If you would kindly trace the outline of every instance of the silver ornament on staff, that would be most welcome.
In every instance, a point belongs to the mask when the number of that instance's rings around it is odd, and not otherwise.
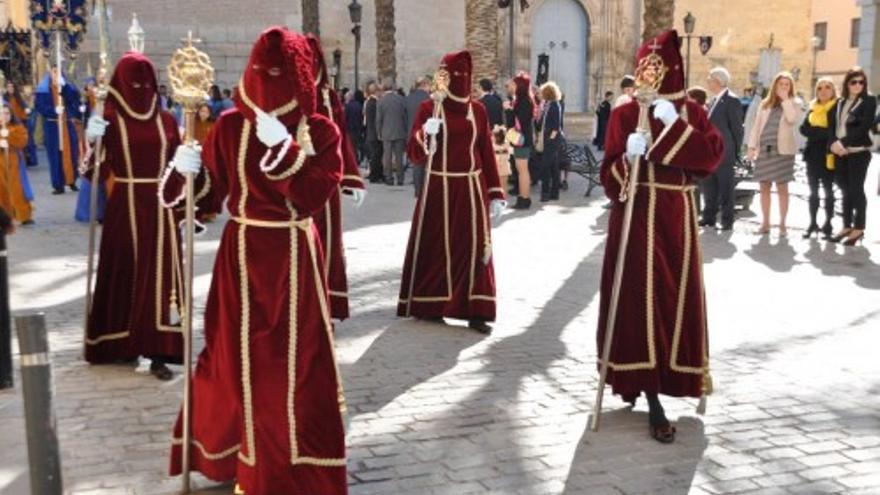
[[[619,200],[625,204],[614,274],[600,365],[600,377],[590,425],[593,432],[598,431],[604,394],[610,363],[610,355],[613,341],[628,246],[639,178],[643,157],[638,155],[630,167],[625,188],[621,189]],[[643,135],[650,146],[652,140],[649,117],[650,108],[657,96],[660,85],[667,69],[661,57],[653,52],[641,61],[636,71],[637,100],[639,105],[639,116],[636,132]]]
[[[184,388],[182,438],[182,493],[190,493],[191,423],[192,349],[194,235],[195,229],[194,174],[187,172],[185,187],[185,255],[183,332],[184,342]],[[191,31],[184,41],[185,45],[175,51],[167,70],[174,99],[184,106],[185,130],[184,146],[197,146],[194,138],[195,116],[199,105],[208,100],[208,91],[213,83],[214,70],[207,54],[195,48],[194,44],[200,40],[193,39]]]
[[[83,157],[81,168],[88,171],[90,159],[94,159],[94,164],[89,195],[89,233],[87,263],[87,283],[85,299],[84,333],[88,333],[88,323],[92,305],[97,228],[97,205],[98,191],[100,184],[100,169],[102,164],[103,136],[98,136],[93,147]],[[109,28],[108,24],[106,0],[96,0],[95,7],[98,24],[100,61],[96,79],[96,104],[92,110],[92,114],[103,118],[104,106],[108,93],[109,65]],[[87,335],[83,336],[84,347],[87,340]]]

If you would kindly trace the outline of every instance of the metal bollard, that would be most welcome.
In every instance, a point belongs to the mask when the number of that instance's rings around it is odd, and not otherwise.
[[[62,495],[62,481],[56,420],[53,405],[51,369],[48,351],[48,343],[44,313],[21,316],[15,319],[20,350],[21,374],[25,413],[31,490],[31,495]]]
[[[9,294],[8,275],[8,267],[6,241],[6,235],[0,229],[0,390],[10,388],[14,386],[13,377],[11,339]]]

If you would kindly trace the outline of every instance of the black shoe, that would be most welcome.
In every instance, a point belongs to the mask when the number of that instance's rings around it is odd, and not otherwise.
[[[404,184],[404,179],[402,178],[398,178],[396,184],[398,186],[403,186]]]
[[[72,185],[69,185],[70,190],[74,192],[78,192],[79,189],[78,188],[75,184],[70,184]]]
[[[150,373],[155,377],[161,381],[168,381],[172,379],[174,375],[172,371],[168,368],[166,364],[160,360],[154,359],[150,366]]]
[[[830,221],[824,224],[821,230],[823,234],[823,239],[826,240],[830,240],[832,235],[833,229]]]
[[[701,219],[698,223],[699,226],[702,227],[714,226],[716,222],[703,219]]]
[[[468,327],[474,330],[483,334],[488,335],[492,333],[492,327],[487,324],[485,320],[479,319],[471,319],[468,323]]]
[[[54,188],[52,194],[55,195],[60,195],[65,193],[65,190],[62,188],[58,189],[57,187],[55,190]]]
[[[550,195],[549,199],[552,201],[558,201],[560,198],[558,191],[557,193],[553,194]]]
[[[32,219],[30,219],[23,222],[22,221],[22,226],[30,226],[35,224],[35,221]]]
[[[567,191],[569,186],[567,180],[563,180],[565,181],[562,181],[560,187],[563,191]]]
[[[523,210],[528,210],[531,206],[531,199],[524,198],[520,197],[517,197],[517,200],[512,209]]]
[[[719,229],[721,231],[729,231],[733,230],[733,224],[731,223],[725,223],[721,225]]]
[[[811,238],[813,233],[817,233],[819,232],[819,228],[817,224],[813,223],[814,224],[809,225],[805,232],[802,236],[803,239],[807,239]]]
[[[391,186],[395,185],[394,184],[394,179],[385,179],[384,181],[386,185]]]
[[[551,198],[548,196],[544,196],[543,194],[540,198],[540,202],[545,203],[551,201]]]

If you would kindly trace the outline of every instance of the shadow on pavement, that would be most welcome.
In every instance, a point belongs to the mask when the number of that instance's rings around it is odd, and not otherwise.
[[[801,263],[795,260],[795,250],[790,244],[788,238],[778,238],[775,244],[771,244],[771,239],[769,235],[762,235],[758,241],[744,252],[755,261],[764,265],[776,272],[790,272],[794,266]]]
[[[703,422],[696,417],[682,417],[675,423],[678,430],[675,443],[668,445],[658,443],[649,437],[647,412],[633,412],[628,407],[603,413],[600,430],[594,433],[586,424],[570,469],[562,495],[587,495],[598,493],[688,495],[697,468],[708,445]]]

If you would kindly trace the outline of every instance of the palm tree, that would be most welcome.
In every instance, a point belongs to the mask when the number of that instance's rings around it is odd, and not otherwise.
[[[498,73],[498,8],[495,2],[484,0],[467,0],[465,26],[466,46],[473,58],[473,74],[474,82],[484,78],[494,81]]]
[[[396,46],[395,35],[396,31],[394,15],[395,11],[394,4],[394,0],[375,0],[376,29],[377,47],[377,74],[380,81],[390,81],[395,84],[397,75],[396,68]]]
[[[645,5],[643,20],[644,27],[642,36],[643,40],[647,40],[656,36],[665,31],[673,28],[674,20],[674,0],[644,0],[644,7]]]
[[[319,0],[302,0],[302,28],[303,32],[313,34],[316,36],[320,36]]]

